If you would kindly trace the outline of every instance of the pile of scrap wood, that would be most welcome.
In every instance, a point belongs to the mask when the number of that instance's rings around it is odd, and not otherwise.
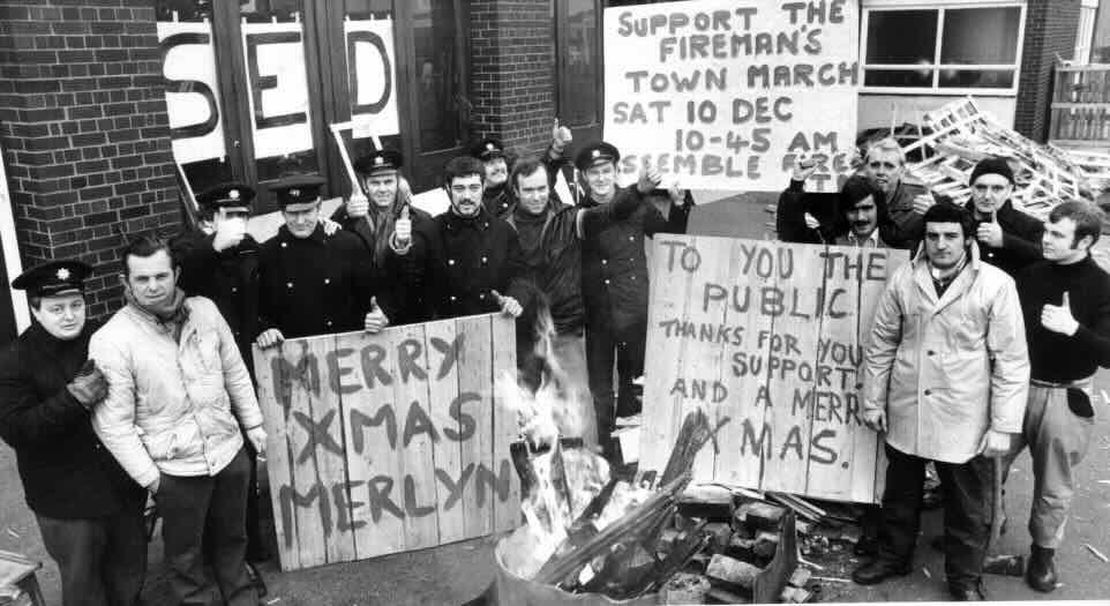
[[[1092,187],[1087,172],[1073,161],[1072,157],[1058,148],[1039,144],[998,123],[992,116],[980,110],[974,99],[967,97],[922,115],[921,136],[902,148],[908,158],[922,157],[920,161],[909,160],[907,167],[909,174],[924,184],[932,192],[962,203],[970,197],[969,176],[977,161],[991,156],[1007,158],[1014,169],[1017,185],[1013,199],[1019,209],[1043,220],[1052,208],[1061,201],[1092,197]]]
[[[1110,190],[1110,154],[1081,149],[1061,148],[1050,144],[1051,147],[1066,155],[1075,164],[1086,172],[1093,189],[1100,192]],[[1110,145],[1108,140],[1105,144]]]
[[[672,603],[713,603],[807,601],[811,593],[798,587],[784,593],[798,564],[794,510],[717,486],[690,486],[691,468],[698,451],[710,440],[715,430],[700,410],[686,416],[667,465],[658,478],[643,476],[633,482],[613,476],[598,490],[579,488],[595,484],[575,479],[577,464],[561,461],[572,449],[558,442],[545,452],[528,452],[527,446],[515,446],[514,461],[522,478],[522,505],[528,523],[503,540],[497,549],[499,565],[520,583],[537,584],[572,594],[591,594],[616,600],[659,599]],[[586,503],[574,492],[586,489],[590,497]]]

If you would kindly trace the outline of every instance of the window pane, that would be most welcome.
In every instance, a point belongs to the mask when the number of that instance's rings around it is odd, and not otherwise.
[[[391,19],[396,18],[392,9],[393,0],[345,0],[345,18],[355,21],[371,19]],[[352,162],[360,157],[368,154],[375,149],[371,139],[360,134],[352,139],[347,139],[351,153]],[[383,148],[402,151],[401,135],[390,135],[380,138]],[[396,95],[398,84],[395,80],[393,94]],[[354,132],[348,132],[349,135],[354,136]],[[396,23],[393,32],[397,31]],[[399,69],[394,65],[395,70]]]
[[[1012,64],[1016,61],[1019,30],[1020,7],[998,8],[950,9],[946,10],[941,53],[941,62],[945,64]]]
[[[320,172],[311,125],[304,24],[304,0],[248,0],[240,5],[241,16],[247,21],[240,26],[244,36],[251,124],[258,181],[265,182],[296,174]]]
[[[932,87],[933,69],[916,69],[914,70],[866,70],[864,78],[864,86],[909,87]]]
[[[597,37],[597,18],[594,0],[567,0],[567,21],[558,25],[566,30],[563,40],[566,46],[560,52],[562,56],[562,72],[560,76],[560,120],[571,126],[580,126],[595,123],[597,119],[597,87],[598,72],[597,57],[599,53]]]
[[[945,88],[1009,88],[1013,87],[1014,70],[955,70],[947,69],[940,71],[939,86]]]
[[[415,47],[415,63],[419,124],[419,150],[424,153],[459,146],[463,136],[460,120],[460,104],[463,98],[461,64],[467,59],[461,56],[457,36],[455,2],[451,0],[414,0],[413,5],[413,32]]]
[[[869,16],[867,37],[866,64],[930,64],[934,63],[937,30],[938,10],[907,10],[905,11],[870,11]]]

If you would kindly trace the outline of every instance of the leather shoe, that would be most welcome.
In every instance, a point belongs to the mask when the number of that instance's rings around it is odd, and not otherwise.
[[[1034,544],[1031,548],[1031,558],[1025,574],[1026,581],[1030,587],[1038,591],[1046,593],[1054,591],[1057,583],[1057,574],[1054,562],[1054,549],[1040,547]]]
[[[986,601],[985,590],[980,583],[970,584],[971,585],[964,584],[954,585],[949,585],[949,590],[950,594],[955,601]]]
[[[854,570],[852,574],[852,580],[856,583],[862,585],[871,585],[879,583],[888,578],[898,576],[903,576],[909,573],[911,569],[908,563],[886,560],[878,558],[872,562],[859,567]]]
[[[878,553],[878,541],[876,537],[861,537],[857,542],[853,548],[854,555],[865,557],[875,557]]]

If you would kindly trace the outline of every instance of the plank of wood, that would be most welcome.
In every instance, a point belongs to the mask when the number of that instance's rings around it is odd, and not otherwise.
[[[288,412],[282,404],[282,394],[292,389],[297,378],[292,369],[280,363],[283,359],[281,348],[260,349],[256,345],[253,350],[253,356],[259,401],[267,434],[266,455],[266,464],[277,543],[279,561],[282,571],[295,570],[301,568],[295,523],[285,524],[279,487],[291,486],[293,482],[290,462],[293,457],[292,448],[287,430]]]
[[[516,528],[521,522],[520,500],[521,494],[519,477],[512,468],[510,445],[519,439],[519,425],[516,412],[508,408],[498,395],[497,382],[501,380],[515,385],[517,364],[516,353],[516,327],[515,320],[502,314],[496,314],[491,317],[491,346],[493,350],[492,380],[494,385],[494,399],[491,411],[493,418],[493,438],[491,459],[495,464],[499,479],[508,477],[509,488],[504,497],[499,493],[495,493],[494,512],[494,530],[499,532]]]
[[[459,395],[458,368],[456,364],[442,365],[443,353],[453,348],[457,337],[455,319],[426,323],[424,327],[427,352],[437,352],[429,366],[429,392],[428,401],[433,424],[444,433],[432,448],[437,475],[444,475],[450,484],[441,480],[436,483],[437,500],[439,504],[438,521],[441,543],[455,542],[466,538],[464,500],[455,495],[455,488],[460,482],[464,486],[472,482],[475,466],[471,465],[464,468],[462,464],[461,438],[465,435],[459,412],[473,414],[479,411],[474,401],[456,401]],[[453,403],[457,408],[456,414],[452,415],[451,408]]]
[[[363,332],[349,338],[352,348],[359,352],[359,364],[353,366],[351,383],[361,384],[363,389],[342,399],[346,423],[344,428],[348,470],[352,488],[352,519],[356,520],[355,539],[357,558],[362,559],[401,551],[405,545],[402,474],[398,463],[401,433],[405,417],[405,408],[395,403],[393,391],[397,370],[391,336],[392,328],[375,335]]]
[[[329,494],[335,517],[331,524],[330,534],[324,535],[328,563],[352,561],[357,559],[352,520],[352,500],[349,487],[346,461],[344,428],[346,423],[341,400],[342,382],[335,384],[322,378],[319,398],[308,400],[311,405],[311,415],[316,425],[311,432],[315,450],[313,458],[319,483]],[[329,335],[310,339],[312,350],[322,365],[321,370],[334,364],[337,368],[355,366],[359,364],[358,350],[348,345],[350,337],[339,335]],[[328,377],[338,380],[329,369]]]
[[[398,369],[393,386],[393,399],[399,411],[404,411],[404,422],[398,417],[401,434],[399,456],[400,473],[397,477],[405,511],[404,528],[406,551],[439,545],[435,465],[433,457],[434,442],[442,438],[429,413],[429,399],[427,377],[427,353],[425,349],[425,334],[422,324],[400,326],[390,331],[391,352],[396,352]]]
[[[462,466],[474,465],[474,475],[464,491],[465,508],[464,530],[466,538],[489,535],[494,529],[493,490],[491,476],[496,473],[492,459],[493,438],[492,409],[493,405],[491,341],[492,337],[489,315],[456,318],[456,332],[462,337],[462,343],[458,371],[460,394],[475,394],[478,398],[473,407],[476,429],[472,437],[461,444]]]
[[[782,312],[772,319],[772,330],[777,339],[773,342],[769,360],[779,359],[779,370],[768,365],[769,377],[768,388],[771,404],[766,416],[773,428],[772,439],[773,451],[767,461],[761,489],[800,493],[805,491],[807,463],[809,452],[810,421],[807,417],[806,401],[812,402],[817,386],[817,374],[812,365],[816,359],[823,312],[818,311],[819,290],[824,281],[826,246],[793,244],[781,250],[789,251],[793,269],[788,277],[778,277],[776,286],[782,297]],[[808,376],[800,372],[802,365],[810,365],[811,372]],[[786,362],[793,363],[799,370],[784,371]],[[833,301],[826,295],[823,307],[827,308]]]
[[[772,446],[762,435],[768,409],[758,395],[768,386],[766,365],[770,347],[770,339],[761,340],[759,335],[772,333],[772,318],[760,311],[760,292],[775,285],[775,281],[752,270],[748,263],[760,248],[768,248],[777,258],[779,246],[771,243],[746,240],[732,240],[727,253],[729,264],[728,278],[726,282],[728,307],[722,322],[739,333],[741,343],[729,347],[721,373],[722,381],[729,393],[726,409],[731,421],[722,427],[717,435],[722,451],[716,462],[715,476],[718,481],[749,488],[759,489],[766,474],[764,448],[768,453]],[[736,364],[734,358],[739,354],[744,364]],[[745,372],[737,372],[737,368],[744,368]]]

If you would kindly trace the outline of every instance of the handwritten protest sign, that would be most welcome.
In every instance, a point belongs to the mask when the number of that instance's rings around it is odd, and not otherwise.
[[[642,470],[662,470],[684,416],[698,407],[705,411],[713,426],[720,426],[714,448],[704,447],[695,462],[695,480],[724,482],[752,488],[796,493],[836,500],[871,502],[877,500],[879,442],[876,433],[864,426],[856,387],[857,373],[875,305],[888,277],[909,258],[906,251],[794,244],[766,241],[669,235],[656,237],[653,259],[643,415],[640,450]]]
[[[605,92],[605,138],[622,150],[621,181],[631,181],[643,165],[674,175],[683,187],[780,191],[796,158],[804,155],[819,162],[811,190],[835,191],[837,176],[849,174],[856,130],[858,75],[858,3],[846,0],[807,2],[748,0],[700,0],[607,8],[604,14]]]
[[[494,378],[503,371],[515,371],[515,328],[512,320],[497,313],[392,328],[375,335],[360,332],[286,340],[279,348],[255,351],[255,367],[268,438],[267,465],[282,570],[290,570],[434,546],[516,527],[519,520],[519,482],[509,459],[509,446],[517,434],[516,418],[495,402]]]

